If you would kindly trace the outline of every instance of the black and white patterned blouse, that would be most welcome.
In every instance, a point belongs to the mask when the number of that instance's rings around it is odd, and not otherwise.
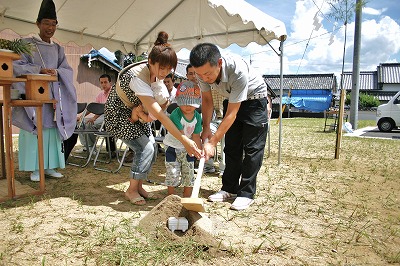
[[[105,104],[105,111],[104,113],[106,130],[110,133],[117,138],[121,139],[130,140],[136,139],[144,135],[149,136],[151,135],[150,123],[141,123],[139,120],[134,123],[130,122],[129,117],[130,119],[132,110],[124,104],[117,94],[116,90],[114,85],[111,89],[110,93],[107,100]],[[127,71],[120,76],[118,82],[120,81],[120,86],[127,96],[130,102],[131,102],[136,106],[141,103],[139,98],[135,94],[129,86],[130,82],[134,76],[131,71]]]

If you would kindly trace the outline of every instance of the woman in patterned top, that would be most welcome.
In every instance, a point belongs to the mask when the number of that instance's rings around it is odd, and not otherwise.
[[[107,131],[123,141],[136,153],[131,168],[131,174],[130,185],[125,193],[125,197],[133,204],[138,205],[143,205],[146,203],[145,199],[153,197],[142,186],[143,180],[145,180],[155,160],[156,154],[156,146],[154,138],[151,132],[150,123],[143,123],[140,121],[133,121],[131,117],[133,109],[141,104],[153,117],[161,122],[169,132],[183,144],[188,153],[199,158],[201,155],[201,151],[194,141],[190,139],[178,130],[171,120],[167,117],[163,110],[167,107],[169,100],[165,97],[168,93],[166,88],[162,81],[171,71],[172,69],[176,69],[177,61],[176,53],[168,43],[168,34],[165,32],[160,32],[150,53],[147,61],[132,64],[121,71],[118,79],[111,91],[105,106],[105,123]]]

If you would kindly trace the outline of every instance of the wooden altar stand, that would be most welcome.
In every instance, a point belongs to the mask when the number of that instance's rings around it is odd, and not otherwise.
[[[12,65],[12,61],[20,59],[20,55],[10,52],[4,52],[0,51],[0,85],[3,91],[3,99],[0,103],[0,116],[0,142],[2,169],[2,177],[7,179],[7,187],[8,195],[5,197],[0,197],[0,202],[28,195],[39,195],[45,193],[44,164],[42,122],[42,108],[44,103],[56,103],[56,100],[51,100],[45,96],[49,90],[48,86],[48,82],[57,80],[58,77],[46,75],[27,75],[15,78],[13,76]],[[15,183],[14,160],[12,137],[12,120],[11,107],[35,107],[37,120],[38,148],[38,157],[40,181],[38,190],[17,195]],[[11,84],[17,82],[27,82],[27,90],[34,91],[29,97],[31,99],[21,100],[11,100]]]

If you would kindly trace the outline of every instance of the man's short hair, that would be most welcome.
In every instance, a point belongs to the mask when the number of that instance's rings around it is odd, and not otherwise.
[[[107,74],[102,74],[99,78],[99,79],[103,78],[107,78],[110,83],[111,81],[111,76]]]
[[[211,43],[200,43],[193,48],[190,53],[190,63],[194,68],[200,67],[204,65],[208,62],[211,66],[216,66],[218,65],[218,61],[221,57],[221,54],[217,46]]]
[[[194,67],[189,63],[186,67],[186,73],[188,73],[189,68]]]
[[[174,75],[171,73],[170,73],[164,78],[171,78],[172,81],[176,80],[174,79]]]

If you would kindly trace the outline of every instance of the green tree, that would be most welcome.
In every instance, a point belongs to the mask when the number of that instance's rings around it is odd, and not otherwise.
[[[346,53],[347,35],[347,25],[352,19],[356,10],[365,6],[367,2],[366,0],[362,0],[358,5],[356,0],[329,0],[328,3],[330,6],[330,13],[327,14],[327,17],[334,19],[337,22],[342,22],[345,28],[343,49],[342,68],[342,77],[344,72],[344,62]],[[340,90],[342,90],[343,86],[343,78],[341,77]]]
[[[359,98],[359,104],[358,109],[361,110],[368,109],[372,107],[376,107],[380,105],[380,101],[379,100],[376,96],[370,95],[367,93],[360,93]],[[351,103],[351,98],[349,94],[346,97],[345,105],[350,105]]]
[[[118,50],[114,53],[117,59],[113,61],[123,67],[125,67],[133,63],[144,60],[148,58],[146,53],[142,53],[141,55],[137,56],[136,56],[131,52],[125,55],[119,50]]]
[[[345,26],[350,22],[354,15],[354,12],[359,8],[361,8],[365,6],[367,2],[367,0],[362,0],[358,5],[356,1],[357,0],[329,0],[328,3],[330,6],[330,13],[327,14],[327,16],[334,19],[334,20],[338,22],[342,22]]]

